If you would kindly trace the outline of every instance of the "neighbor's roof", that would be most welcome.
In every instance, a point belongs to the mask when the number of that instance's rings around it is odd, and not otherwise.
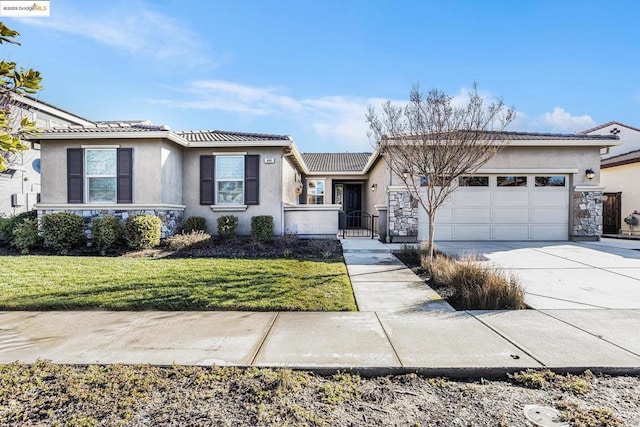
[[[271,141],[292,141],[291,137],[287,135],[279,135],[255,133],[239,132],[215,130],[200,130],[196,131],[179,131],[174,133],[190,142],[221,142],[225,141],[234,142]]]
[[[640,162],[640,150],[636,150],[627,153],[608,158],[601,161],[601,168],[606,168],[611,167]]]
[[[622,126],[632,130],[639,131],[640,133],[640,129],[632,126],[627,125],[623,123],[615,121],[611,121],[601,125],[591,128],[581,132],[578,133],[581,134],[586,134],[597,131],[606,127],[612,125]]]
[[[363,171],[372,153],[302,153],[302,157],[310,172],[359,172]]]
[[[586,135],[582,133],[576,134],[548,133],[525,132],[513,131],[493,132],[487,131],[483,133],[494,139],[515,140],[529,141],[534,140],[599,140],[603,139],[612,140],[620,139],[615,135]],[[412,135],[407,135],[403,137],[408,140]],[[399,139],[399,137],[395,137],[391,139]]]

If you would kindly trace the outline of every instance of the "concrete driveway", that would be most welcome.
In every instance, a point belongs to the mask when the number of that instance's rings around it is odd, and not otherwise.
[[[600,242],[437,242],[435,247],[444,252],[457,255],[471,253],[479,255],[488,264],[496,265],[514,273],[519,277],[526,288],[526,303],[536,309],[636,309],[640,308],[640,241],[604,239]]]

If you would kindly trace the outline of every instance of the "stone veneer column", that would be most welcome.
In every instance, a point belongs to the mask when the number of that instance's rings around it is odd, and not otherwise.
[[[389,236],[392,242],[405,241],[416,241],[418,234],[418,202],[412,197],[410,192],[406,191],[392,191],[388,192],[389,207],[388,211],[389,223]]]
[[[603,192],[603,188],[599,187],[576,186],[573,195],[573,219],[571,240],[599,240],[603,229],[603,220],[602,216],[603,212],[603,204],[602,200]]]

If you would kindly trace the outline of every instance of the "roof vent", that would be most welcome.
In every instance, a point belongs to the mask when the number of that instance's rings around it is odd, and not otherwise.
[[[616,135],[621,132],[620,131],[617,127],[614,127],[614,128],[610,130],[610,133],[614,135]]]

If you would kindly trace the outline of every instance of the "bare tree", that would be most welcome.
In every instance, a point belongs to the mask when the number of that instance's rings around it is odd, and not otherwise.
[[[411,89],[409,103],[405,105],[395,105],[388,101],[383,104],[381,117],[371,105],[367,115],[372,141],[385,160],[393,174],[401,179],[408,190],[426,212],[429,220],[428,248],[430,261],[433,257],[435,220],[437,210],[457,187],[461,176],[473,174],[501,150],[506,143],[504,129],[515,117],[515,109],[506,107],[501,97],[487,104],[478,91],[476,82],[468,92],[468,98],[461,102],[437,89],[432,89],[426,94],[422,93],[417,84]]]

